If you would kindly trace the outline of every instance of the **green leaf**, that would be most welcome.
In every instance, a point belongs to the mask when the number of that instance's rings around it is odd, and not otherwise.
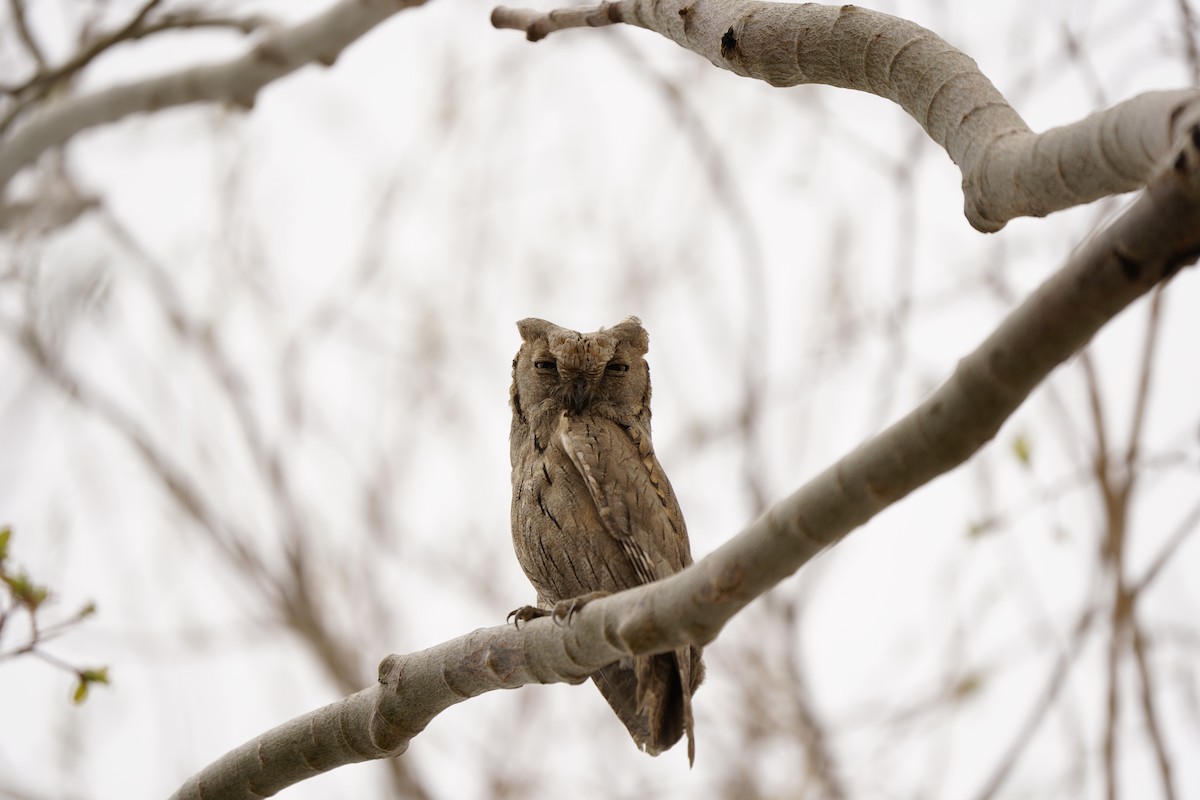
[[[11,538],[11,528],[6,526],[0,529],[0,562],[3,562],[7,558],[9,542]]]
[[[1020,463],[1027,467],[1031,465],[1031,443],[1024,435],[1018,434],[1014,439],[1012,443],[1012,449],[1014,454]]]
[[[97,612],[97,606],[93,601],[89,601],[82,607],[78,613],[78,618],[81,620],[91,616]]]
[[[109,682],[108,666],[81,670],[80,674],[81,679],[89,683],[96,683],[108,685],[110,681]]]
[[[102,667],[79,670],[79,680],[72,697],[72,702],[77,705],[81,704],[86,701],[91,685],[96,684],[109,685],[108,667]]]
[[[0,574],[0,580],[7,584],[12,595],[15,600],[28,608],[31,612],[36,610],[49,596],[49,589],[34,583],[27,573],[22,572],[15,575]]]

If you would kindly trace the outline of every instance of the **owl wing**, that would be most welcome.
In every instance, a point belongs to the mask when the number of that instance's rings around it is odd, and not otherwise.
[[[640,583],[646,583],[676,572],[691,562],[683,518],[670,485],[654,454],[648,435],[636,426],[624,426],[610,420],[593,416],[568,417],[563,415],[558,426],[559,439],[570,460],[581,475],[606,531],[621,547]]]

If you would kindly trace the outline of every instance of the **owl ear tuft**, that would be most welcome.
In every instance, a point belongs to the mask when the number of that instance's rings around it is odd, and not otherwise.
[[[648,333],[642,326],[640,319],[635,316],[630,316],[605,331],[615,336],[622,343],[631,345],[643,356],[648,350]]]
[[[526,318],[517,322],[517,327],[523,341],[527,342],[539,338],[547,338],[551,329],[558,327],[547,321],[536,318]]]

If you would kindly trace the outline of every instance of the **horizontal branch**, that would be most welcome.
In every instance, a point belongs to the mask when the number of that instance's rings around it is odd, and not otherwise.
[[[43,152],[66,141],[83,130],[122,119],[127,116],[195,102],[224,102],[247,108],[252,107],[258,92],[266,85],[312,62],[330,67],[345,48],[400,10],[423,4],[426,0],[343,0],[309,20],[267,35],[244,55],[223,63],[191,68],[98,91],[91,94],[64,98],[30,115],[0,147],[0,193],[17,172],[33,163]]]
[[[1075,252],[1070,261],[1018,307],[978,349],[963,359],[952,376],[917,409],[836,463],[705,558],[669,578],[589,603],[564,627],[544,617],[517,629],[507,625],[482,629],[416,654],[387,656],[380,665],[379,685],[292,721],[232,751],[186,783],[174,798],[229,798],[267,795],[306,777],[345,764],[403,753],[413,738],[444,708],[485,692],[536,683],[579,682],[599,667],[624,657],[669,651],[688,644],[708,644],[737,612],[824,549],[918,487],[960,465],[987,443],[1032,390],[1121,310],[1200,255],[1200,127],[1188,134],[1172,165],[1154,178],[1141,196],[1107,228]]]
[[[962,170],[966,217],[973,226],[985,233],[998,230],[1016,216],[1037,216],[1143,187],[1169,154],[1172,141],[1200,119],[1200,90],[1148,93],[1067,126],[1035,134],[972,60],[932,32],[910,21],[850,5],[834,6],[764,2],[757,0],[621,0],[592,7],[560,9],[546,13],[499,7],[492,13],[493,26],[523,30],[532,41],[564,28],[623,22],[652,30],[701,55],[716,66],[781,87],[803,84],[820,84],[872,93],[897,103],[918,122]]]

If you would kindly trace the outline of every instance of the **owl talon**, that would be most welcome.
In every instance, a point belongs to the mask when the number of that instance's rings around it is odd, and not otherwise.
[[[538,607],[527,605],[514,610],[507,615],[506,623],[511,622],[519,629],[520,623],[529,621],[544,616],[551,615],[552,612]]]
[[[609,591],[596,591],[557,603],[551,615],[554,622],[560,626],[569,626],[573,620],[574,616],[584,608],[590,602],[611,595]]]

